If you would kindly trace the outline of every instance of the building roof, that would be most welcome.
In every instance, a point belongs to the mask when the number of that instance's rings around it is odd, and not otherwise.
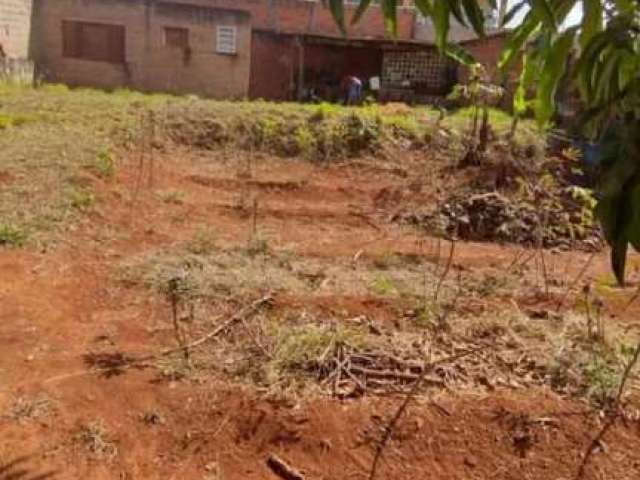
[[[276,31],[269,29],[254,28],[253,31],[261,33],[268,34],[303,38],[311,43],[341,46],[364,47],[376,45],[382,48],[407,47],[416,48],[426,47],[429,48],[437,48],[433,42],[387,38],[333,35],[313,33],[303,33],[291,31]],[[480,37],[457,42],[461,45],[472,44],[508,35],[508,31],[504,30],[487,34],[485,37]]]

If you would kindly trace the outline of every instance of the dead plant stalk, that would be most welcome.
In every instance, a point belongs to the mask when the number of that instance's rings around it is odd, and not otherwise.
[[[453,355],[433,361],[426,362],[422,372],[419,376],[384,430],[384,434],[380,442],[377,447],[370,472],[369,480],[375,480],[378,464],[384,450],[397,424],[408,407],[411,401],[420,389],[428,375],[435,367],[442,364],[456,361],[479,352],[486,349],[488,346],[482,346],[475,349],[469,350]]]

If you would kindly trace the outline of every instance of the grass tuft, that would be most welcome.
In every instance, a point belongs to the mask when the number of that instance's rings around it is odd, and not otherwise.
[[[0,223],[0,247],[4,246],[7,247],[22,247],[26,242],[29,236],[26,230],[20,227],[13,225],[4,223]]]

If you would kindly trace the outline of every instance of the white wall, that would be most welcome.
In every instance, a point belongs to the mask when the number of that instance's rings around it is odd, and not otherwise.
[[[32,0],[0,0],[0,41],[6,54],[11,58],[26,58],[29,54],[30,33],[32,6]]]

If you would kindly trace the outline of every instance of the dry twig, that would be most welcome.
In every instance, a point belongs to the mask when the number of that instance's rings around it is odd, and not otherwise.
[[[284,480],[305,480],[304,475],[294,468],[289,465],[275,454],[271,454],[267,460],[267,465],[271,470],[275,474]]]
[[[443,284],[447,277],[452,266],[455,252],[456,241],[453,238],[451,241],[449,254],[445,268],[438,280],[437,286],[434,295],[434,302],[438,302],[439,295]]]
[[[383,437],[377,448],[370,472],[369,480],[374,480],[377,472],[377,466],[388,441],[395,427],[406,410],[410,402],[414,398],[428,374],[435,367],[444,363],[452,362],[473,354],[477,353],[486,348],[486,345],[472,350],[469,350],[453,355],[425,364],[423,371],[407,395],[387,426],[385,428]]]
[[[612,428],[616,421],[623,413],[621,410],[622,398],[632,372],[640,360],[640,344],[639,342],[632,357],[626,366],[622,376],[617,395],[613,407],[613,412],[598,433],[590,443],[577,472],[575,479],[578,480],[584,478],[586,468],[589,463],[592,456],[601,444],[607,432]]]
[[[117,367],[119,370],[123,370],[171,355],[176,353],[183,352],[187,349],[192,350],[201,346],[216,337],[220,335],[236,324],[240,322],[263,306],[272,302],[274,300],[269,294],[255,301],[251,304],[238,312],[231,317],[225,322],[207,334],[188,344],[175,348],[170,348],[156,353],[141,357],[125,358]],[[46,384],[93,373],[107,372],[111,371],[116,367],[111,367],[84,370],[79,372],[57,376],[48,379],[42,382]]]
[[[595,257],[597,252],[593,252],[581,270],[572,283],[567,289],[565,293],[559,302],[557,306],[556,311],[560,311],[564,305],[565,302],[575,287],[580,281],[583,276],[585,275],[592,263]]]

